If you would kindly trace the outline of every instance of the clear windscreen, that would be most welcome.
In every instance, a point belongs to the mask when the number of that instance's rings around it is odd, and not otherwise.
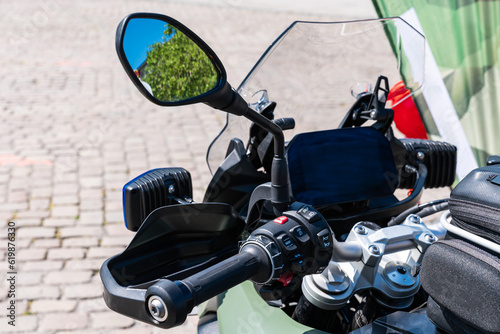
[[[272,44],[239,87],[238,91],[251,106],[260,100],[265,89],[269,100],[278,103],[274,112],[275,118],[292,117],[295,121],[295,129],[285,131],[286,141],[301,133],[337,128],[356,99],[356,94],[368,90],[374,86],[380,74],[388,78],[390,87],[402,82],[409,93],[405,98],[398,99],[397,103],[389,100],[385,107],[392,107],[414,94],[423,85],[425,42],[424,37],[412,27],[400,18],[327,23],[307,22],[295,22]],[[247,144],[251,122],[244,118],[228,114],[226,126],[212,144],[207,154],[207,162],[213,174],[224,159],[231,138],[238,138]]]

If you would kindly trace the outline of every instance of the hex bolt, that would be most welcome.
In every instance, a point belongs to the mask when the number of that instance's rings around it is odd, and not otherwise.
[[[374,245],[370,245],[369,247],[369,251],[374,255],[380,255],[380,248],[378,246]]]
[[[378,116],[378,114],[376,110],[372,110],[374,111],[371,111],[370,115],[371,119],[376,120]]]
[[[148,303],[148,310],[153,319],[159,322],[163,322],[167,319],[168,315],[167,308],[163,300],[159,297],[155,295],[154,295],[149,298]]]
[[[418,215],[411,214],[408,216],[408,220],[412,223],[416,224],[420,224],[422,220]]]
[[[426,234],[425,233],[424,238],[427,242],[432,243],[436,241],[436,239],[434,235],[430,234]]]
[[[170,194],[171,194],[175,193],[176,189],[174,185],[170,185],[168,188],[169,195]]]
[[[425,159],[425,153],[423,152],[418,152],[417,155],[417,159],[421,161]]]
[[[354,228],[355,233],[362,235],[366,235],[367,233],[366,228],[363,226],[359,225]]]

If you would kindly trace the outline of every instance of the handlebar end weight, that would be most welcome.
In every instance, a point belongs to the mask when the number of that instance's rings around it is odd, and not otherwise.
[[[146,311],[154,323],[164,328],[171,328],[182,324],[186,320],[187,316],[191,311],[193,307],[191,293],[181,284],[177,285],[176,283],[165,279],[160,279],[157,283],[148,288],[146,292],[146,297],[145,301]]]

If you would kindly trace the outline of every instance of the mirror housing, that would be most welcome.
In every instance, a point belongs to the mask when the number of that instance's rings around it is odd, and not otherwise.
[[[163,106],[178,106],[203,102],[214,108],[238,115],[244,115],[248,109],[248,105],[239,94],[235,92],[228,82],[225,70],[220,60],[210,47],[192,31],[171,17],[154,13],[135,13],[125,17],[118,26],[116,34],[116,50],[121,63],[129,77],[143,95],[153,103]],[[164,77],[183,89],[187,86],[192,86],[194,91],[182,91],[180,96],[163,96],[168,90],[163,87],[171,83],[155,82],[153,86],[144,79],[147,75],[148,65],[147,60],[150,54],[155,50],[163,53],[162,67],[149,76],[154,79],[159,73],[169,69],[164,60],[171,61],[170,68],[174,73],[161,73]],[[181,52],[168,53],[168,56],[175,55],[175,57],[165,57],[167,50],[162,50],[166,45],[175,48],[181,48]]]
[[[125,17],[118,26],[116,34],[116,50],[121,63],[129,77],[143,95],[153,103],[163,106],[178,106],[202,102],[212,107],[235,115],[242,116],[271,133],[274,138],[274,155],[272,164],[271,183],[271,201],[278,212],[284,212],[292,200],[290,190],[287,160],[285,156],[285,142],[282,128],[277,124],[254,110],[249,108],[247,102],[228,84],[225,70],[220,60],[210,47],[192,31],[176,20],[164,15],[153,13],[134,13]],[[205,70],[198,72],[178,73],[179,67],[190,69],[200,66],[208,66],[208,72],[214,71],[217,77],[216,83],[206,85],[210,87],[179,97],[168,97],[164,100],[159,98],[161,94],[153,94],[154,88],[145,84],[141,79],[141,70],[145,69],[148,65],[147,61],[150,51],[156,48],[162,48],[169,43],[175,47],[170,53],[162,52],[165,62],[170,62],[173,58],[187,55],[187,62],[177,60],[176,64],[165,69],[174,70],[178,76],[173,78],[175,83],[181,87],[187,83],[196,85],[201,77],[206,84]],[[140,20],[144,20],[141,29],[134,28],[126,34],[131,22],[137,22],[141,24]],[[154,74],[165,77],[164,67],[158,69]],[[135,48],[139,44],[139,51],[124,46],[131,43]],[[150,32],[156,28],[156,37],[151,37]],[[160,92],[166,91],[165,87],[161,87]],[[142,58],[134,59],[139,53]],[[209,73],[209,83],[213,74]],[[158,63],[151,61],[154,66]],[[174,40],[176,36],[181,39]],[[126,47],[129,51],[127,57]],[[193,54],[195,59],[190,59]]]

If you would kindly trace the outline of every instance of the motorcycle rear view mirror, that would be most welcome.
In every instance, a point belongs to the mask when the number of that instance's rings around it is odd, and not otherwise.
[[[225,70],[221,62],[211,48],[193,32],[176,20],[164,15],[149,13],[135,13],[124,18],[117,28],[116,45],[118,56],[125,70],[140,92],[151,101],[162,106],[176,106],[203,102],[215,108],[236,114],[241,115],[247,112],[247,104],[231,87],[227,82]]]
[[[140,92],[152,102],[162,106],[177,106],[203,102],[216,109],[222,110],[239,116],[243,116],[272,134],[274,138],[274,153],[271,177],[271,201],[280,212],[284,211],[291,201],[287,161],[285,155],[285,143],[282,127],[249,107],[247,103],[228,83],[225,70],[221,62],[211,48],[193,32],[176,20],[164,15],[153,13],[134,13],[124,18],[117,27],[116,46],[118,56],[125,70]]]

